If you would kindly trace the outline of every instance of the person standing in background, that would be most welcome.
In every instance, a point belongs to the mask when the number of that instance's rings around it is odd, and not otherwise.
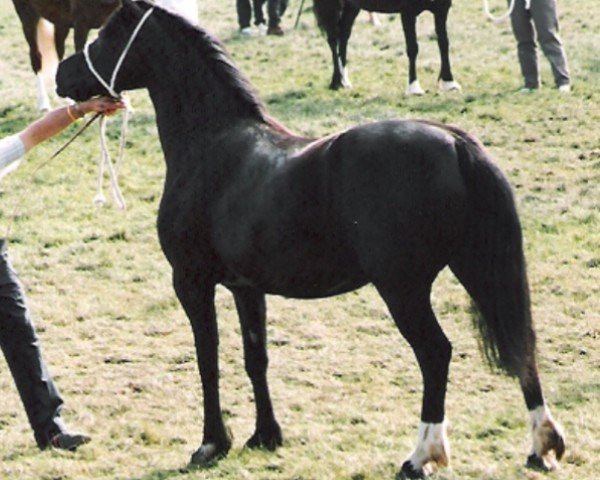
[[[565,52],[559,34],[556,0],[514,0],[515,2],[511,17],[512,30],[517,41],[518,58],[524,82],[521,92],[534,92],[540,87],[540,79],[536,46],[536,39],[550,64],[556,86],[561,93],[568,93],[571,89],[571,82]]]

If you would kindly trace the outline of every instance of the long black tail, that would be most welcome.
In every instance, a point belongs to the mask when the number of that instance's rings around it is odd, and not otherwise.
[[[490,364],[498,366],[510,374],[522,377],[527,368],[535,363],[535,334],[533,328],[530,307],[529,289],[523,250],[521,226],[510,186],[506,178],[477,139],[458,129],[450,127],[456,138],[456,145],[461,171],[468,190],[469,225],[464,243],[450,263],[451,269],[467,290],[474,302],[476,323],[482,335],[484,351]]]

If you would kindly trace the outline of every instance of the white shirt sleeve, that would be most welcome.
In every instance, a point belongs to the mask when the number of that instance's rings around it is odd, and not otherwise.
[[[0,140],[0,180],[7,174],[15,170],[20,165],[21,160],[25,153],[25,147],[18,135],[13,135]]]

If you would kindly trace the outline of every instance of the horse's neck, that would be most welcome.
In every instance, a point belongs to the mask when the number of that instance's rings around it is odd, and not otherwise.
[[[148,88],[155,107],[159,126],[166,133],[174,129],[197,135],[214,135],[238,120],[258,116],[256,109],[241,92],[243,87],[236,86],[235,81],[227,82],[227,75],[235,75],[223,68],[219,60],[207,60],[203,51],[210,50],[202,46],[202,34],[198,32],[199,46],[195,47],[193,34],[186,37],[173,30],[165,35],[162,51],[176,53],[172,55],[166,55],[156,65],[152,81]],[[187,52],[183,58],[182,52]]]

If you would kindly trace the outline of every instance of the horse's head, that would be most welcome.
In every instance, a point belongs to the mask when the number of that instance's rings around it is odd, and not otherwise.
[[[144,53],[144,29],[151,28],[146,22],[151,23],[151,13],[152,5],[142,1],[122,0],[122,5],[110,18],[94,42],[86,46],[83,52],[76,53],[60,63],[56,78],[58,95],[76,100],[83,100],[96,95],[107,94],[115,95],[124,90],[131,90],[147,86],[148,76],[147,63]]]

